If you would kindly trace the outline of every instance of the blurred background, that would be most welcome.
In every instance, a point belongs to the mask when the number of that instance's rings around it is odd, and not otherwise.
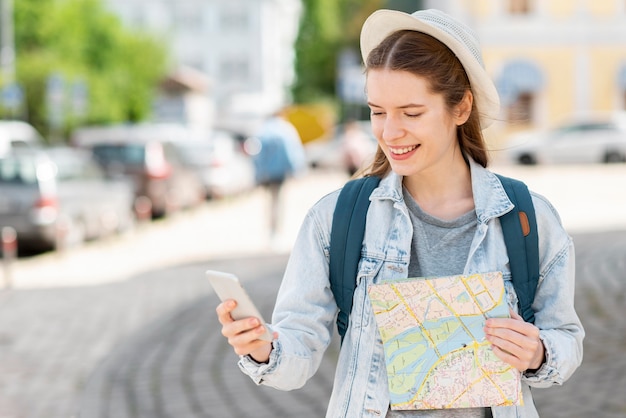
[[[589,132],[600,138],[595,143],[585,142],[585,149],[595,148],[588,161],[623,161],[626,156],[622,142],[626,96],[626,6],[623,1],[511,0],[504,1],[422,0],[317,1],[273,0],[223,2],[207,0],[173,2],[128,0],[1,0],[0,118],[27,122],[38,131],[45,144],[84,145],[90,135],[130,137],[117,128],[143,124],[175,124],[189,132],[168,133],[164,140],[210,136],[215,129],[229,132],[240,139],[253,134],[264,117],[280,108],[297,128],[303,142],[331,142],[343,136],[341,123],[368,120],[358,39],[361,23],[373,10],[383,7],[408,11],[432,7],[442,9],[475,28],[482,43],[486,68],[493,77],[503,101],[498,121],[486,133],[495,160],[527,163],[552,162],[565,151],[567,163],[586,160],[567,150],[572,143],[582,143]],[[312,165],[335,164],[313,155]],[[313,154],[322,152],[318,143]]]
[[[217,301],[202,277],[207,268],[234,271],[252,287],[268,319],[289,250],[308,208],[367,164],[376,149],[364,93],[365,82],[358,41],[362,21],[377,8],[413,11],[424,7],[444,10],[475,29],[482,45],[485,65],[500,94],[502,105],[498,119],[485,131],[495,171],[522,179],[554,204],[581,253],[576,302],[588,332],[585,363],[567,388],[536,396],[542,416],[626,416],[624,399],[626,331],[618,316],[626,302],[626,199],[622,196],[626,172],[626,0],[0,0],[0,215],[2,267],[0,286],[0,417],[136,417],[254,416],[238,408],[231,391],[244,390],[268,416],[323,416],[332,380],[333,350],[308,389],[289,394],[260,391],[237,374],[234,356],[219,337],[213,309]],[[269,195],[257,182],[250,144],[266,117],[278,111],[295,126],[304,147],[308,170],[285,183],[278,236],[268,233]]]

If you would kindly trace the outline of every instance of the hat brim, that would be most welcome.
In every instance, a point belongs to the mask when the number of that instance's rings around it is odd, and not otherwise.
[[[386,37],[399,30],[411,30],[424,33],[437,39],[448,47],[457,57],[463,66],[468,76],[476,104],[480,114],[481,128],[483,129],[489,126],[498,116],[500,108],[500,101],[496,87],[484,68],[474,57],[465,46],[452,36],[439,28],[432,26],[407,13],[393,10],[378,10],[368,17],[364,23],[361,31],[360,40],[361,52],[364,64],[372,50],[380,44]]]

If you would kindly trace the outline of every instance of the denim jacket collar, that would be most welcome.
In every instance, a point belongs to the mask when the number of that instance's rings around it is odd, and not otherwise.
[[[508,197],[504,189],[496,175],[469,158],[468,158],[470,169],[474,202],[477,218],[479,223],[486,224],[492,219],[500,216],[512,210],[514,206]],[[382,179],[378,188],[374,190],[371,196],[372,200],[378,199],[382,200],[389,199],[397,203],[403,200],[402,187],[402,181],[403,177],[392,171]]]

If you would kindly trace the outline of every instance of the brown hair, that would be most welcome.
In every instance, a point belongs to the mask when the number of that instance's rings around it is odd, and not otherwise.
[[[426,78],[429,82],[431,91],[443,95],[446,105],[450,111],[461,102],[466,92],[471,90],[471,85],[462,64],[450,49],[432,36],[420,32],[409,30],[400,30],[390,35],[371,51],[366,61],[366,71],[373,69],[386,69],[404,71]],[[464,156],[468,156],[484,167],[488,165],[488,155],[480,124],[479,113],[474,99],[469,119],[465,123],[457,128],[457,139],[461,150]],[[384,176],[391,168],[387,159],[379,146],[372,164],[367,171],[370,175]]]

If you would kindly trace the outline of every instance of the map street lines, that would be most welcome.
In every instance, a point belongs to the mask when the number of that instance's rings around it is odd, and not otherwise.
[[[483,328],[487,317],[509,317],[509,310],[504,297],[504,285],[501,272],[433,278],[421,278],[371,285],[368,290],[374,313],[384,345],[391,404],[393,410],[465,408],[476,407],[522,405],[520,372],[497,358],[493,352],[490,344],[485,338]]]

